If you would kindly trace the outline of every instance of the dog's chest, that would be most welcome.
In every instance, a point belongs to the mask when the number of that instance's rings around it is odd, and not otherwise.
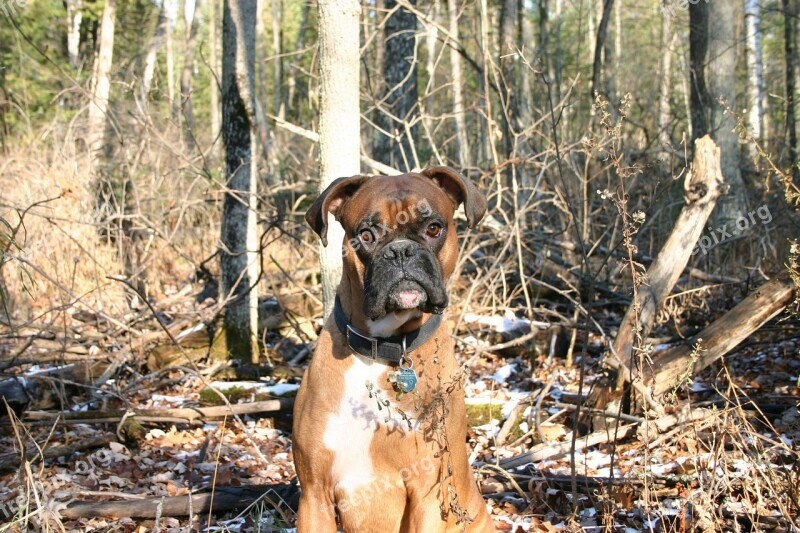
[[[378,411],[378,398],[375,394],[370,398],[370,387],[377,388],[378,384],[385,381],[388,367],[380,363],[370,361],[360,356],[352,355],[353,363],[344,373],[342,398],[333,413],[329,415],[323,437],[323,442],[326,448],[334,453],[332,476],[335,484],[343,489],[351,490],[372,482],[375,477],[374,465],[369,452],[375,433],[384,422],[387,411],[385,407]]]

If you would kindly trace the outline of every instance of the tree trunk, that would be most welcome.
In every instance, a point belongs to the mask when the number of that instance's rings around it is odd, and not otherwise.
[[[517,47],[517,33],[516,29],[517,11],[517,0],[502,0],[499,24],[499,55],[498,62],[502,76],[500,83],[500,89],[502,100],[501,116],[503,129],[504,156],[510,160],[513,150],[513,129],[518,113],[516,86],[517,82],[517,66],[519,62],[516,51]],[[509,164],[506,183],[510,186],[513,169]]]
[[[298,91],[298,73],[300,69],[295,63],[299,63],[299,61],[291,63],[287,75],[287,104],[288,110],[295,109],[295,96]],[[308,30],[308,21],[311,2],[309,1],[303,3],[300,26],[298,32],[294,50],[300,52],[305,46],[307,30]]]
[[[453,94],[453,112],[455,117],[456,129],[457,160],[461,168],[472,163],[469,147],[466,124],[466,117],[463,98],[463,79],[461,65],[461,57],[455,46],[450,46],[450,59]],[[448,0],[448,8],[449,33],[454,39],[459,40],[458,8],[457,0]]]
[[[432,91],[436,86],[436,74],[435,76],[438,30],[438,23],[440,8],[440,4],[439,0],[432,0],[428,16],[432,23],[428,23],[425,29],[426,65],[426,72],[428,76],[428,80],[422,97],[425,104],[424,107],[423,120],[426,132],[426,137],[433,134],[434,128],[433,117],[436,112],[436,103]]]
[[[658,123],[658,137],[661,149],[659,153],[667,161],[672,150],[669,127],[670,115],[671,74],[672,56],[672,47],[674,40],[674,33],[672,29],[672,15],[664,8],[662,11],[660,83],[658,111],[657,117]],[[662,0],[666,8],[668,0]]]
[[[157,54],[163,40],[165,32],[167,31],[168,17],[166,11],[166,2],[162,2],[159,12],[159,16],[154,35],[151,40],[146,53],[144,64],[140,97],[140,106],[142,110],[146,109],[149,93],[151,89],[157,62]]]
[[[115,28],[115,14],[116,0],[106,0],[101,19],[99,48],[95,65],[91,97],[88,114],[88,140],[89,148],[97,162],[105,145],[105,133],[107,122],[107,116],[110,91],[110,73],[112,65]]]
[[[185,38],[184,63],[180,82],[181,102],[181,108],[183,116],[184,130],[184,142],[189,151],[196,146],[194,135],[194,121],[192,105],[192,86],[195,46],[199,23],[198,13],[201,0],[186,0],[184,4]]]
[[[748,108],[747,117],[748,127],[754,138],[760,142],[763,138],[763,105],[764,97],[762,46],[762,36],[760,22],[760,9],[758,0],[745,0],[745,12],[747,71],[747,102]],[[751,144],[749,148],[751,157],[755,155],[755,147]]]
[[[735,220],[746,210],[747,196],[741,174],[739,162],[739,136],[736,130],[737,125],[735,117],[725,113],[726,106],[736,112],[736,62],[737,44],[734,33],[735,24],[734,9],[736,5],[732,2],[713,1],[708,3],[708,18],[709,38],[707,71],[712,113],[711,134],[720,148],[722,172],[729,187],[729,192],[720,199],[717,218],[720,225]]]
[[[273,81],[273,103],[274,115],[284,119],[284,112],[282,94],[283,66],[282,51],[282,20],[283,12],[281,0],[271,0],[272,26],[272,44],[274,60]]]
[[[172,15],[175,9],[175,0],[162,0],[167,5],[166,10],[167,19],[166,28],[166,56],[167,78],[168,95],[170,114],[173,118],[177,118],[178,114],[178,104],[175,95],[175,77],[174,54],[172,36],[172,28],[173,24]]]
[[[697,2],[689,4],[690,66],[690,96],[692,141],[701,138],[710,132],[710,110],[712,105],[706,82],[706,63],[708,52],[708,2]]]
[[[259,353],[257,341],[257,283],[259,275],[258,244],[256,232],[257,184],[255,121],[255,39],[256,3],[249,0],[225,0],[223,9],[222,134],[225,151],[227,188],[224,199],[220,250],[222,298],[227,299],[224,320],[228,354],[240,360],[243,364],[258,363]]]
[[[785,55],[786,73],[786,128],[792,179],[796,185],[800,186],[800,168],[798,168],[798,144],[795,117],[796,82],[795,75],[797,56],[797,19],[798,15],[797,0],[783,0],[784,19]]]
[[[220,73],[219,64],[218,44],[217,41],[218,37],[217,6],[218,0],[209,0],[209,12],[208,16],[209,34],[209,67],[211,71],[210,90],[210,114],[211,140],[213,147],[217,146],[216,141],[220,131],[220,110],[219,77]],[[212,154],[216,155],[216,150],[212,147]]]
[[[606,49],[605,42],[606,44],[607,31],[613,8],[614,0],[604,0],[602,13],[597,30],[596,42],[594,48],[594,54],[592,76],[592,92],[591,96],[593,102],[595,94],[601,92],[601,83],[603,64],[603,56]],[[607,99],[611,99],[614,95],[606,94]],[[617,107],[612,104],[612,108]],[[608,93],[608,90],[602,92]]]
[[[378,131],[373,150],[373,158],[394,168],[409,170],[418,164],[414,141],[417,137],[418,98],[415,35],[417,27],[417,20],[415,15],[403,7],[397,8],[397,0],[384,0],[385,8],[392,13],[384,24],[384,53],[383,72],[385,85],[376,119],[377,125],[383,132]],[[416,5],[416,0],[410,0],[411,5]]]
[[[359,18],[361,9],[359,0],[329,0],[318,3],[320,55],[320,111],[319,128],[320,150],[320,193],[336,178],[358,174],[360,170],[359,49]],[[344,229],[328,213],[328,246],[320,249],[324,309],[326,318],[333,308],[336,290],[342,275],[342,247],[344,239]]]
[[[75,69],[79,68],[80,41],[80,33],[82,17],[82,0],[66,0],[67,18],[67,45],[68,59],[71,66]]]

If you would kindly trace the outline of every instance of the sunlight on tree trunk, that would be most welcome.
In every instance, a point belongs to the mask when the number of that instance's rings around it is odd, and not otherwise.
[[[67,16],[67,43],[68,59],[71,66],[75,69],[79,68],[80,41],[80,36],[82,17],[82,0],[66,0]]]
[[[763,137],[763,104],[764,98],[762,44],[762,38],[760,18],[760,9],[758,0],[745,0],[745,22],[747,66],[747,123],[750,131],[756,140],[761,141]],[[755,148],[751,143],[748,148],[751,156],[755,155]]]
[[[467,134],[466,117],[464,106],[463,85],[463,80],[461,64],[461,57],[454,45],[449,47],[453,96],[453,110],[456,126],[456,140],[458,159],[459,163],[462,167],[472,162],[469,147],[469,142]],[[447,0],[448,6],[448,13],[449,33],[454,39],[459,40],[459,13],[457,0]]]
[[[111,85],[110,76],[112,65],[115,30],[115,16],[116,0],[106,0],[105,6],[103,10],[100,28],[99,49],[95,64],[92,93],[88,114],[88,145],[97,163],[105,146],[105,133],[107,122],[108,105]]]
[[[228,353],[245,364],[258,364],[259,352],[257,341],[259,254],[256,230],[257,198],[256,138],[254,121],[255,113],[255,2],[247,0],[225,0],[223,9],[222,134],[225,150],[227,187],[223,208],[220,257],[222,298],[228,299],[224,316],[224,323]]]
[[[154,34],[150,41],[145,58],[142,76],[140,99],[140,107],[142,111],[146,110],[153,79],[157,64],[157,57],[159,48],[161,47],[165,32],[167,31],[168,18],[166,12],[166,2],[162,2],[159,12],[158,20]]]
[[[721,154],[721,168],[726,181],[730,187],[727,194],[722,197],[719,203],[718,218],[721,223],[734,221],[747,210],[747,195],[741,174],[739,163],[739,136],[736,130],[737,124],[735,118],[725,112],[726,106],[736,112],[736,83],[737,41],[735,35],[734,2],[708,2],[708,22],[709,38],[707,71],[712,113],[711,134],[719,146]]]
[[[320,27],[320,108],[319,129],[320,151],[320,193],[336,178],[358,174],[360,170],[359,52],[359,17],[361,10],[359,0],[329,0],[318,4]],[[328,246],[320,249],[324,312],[326,319],[333,308],[336,290],[342,275],[342,245],[345,232],[329,213],[329,223],[327,233]]]

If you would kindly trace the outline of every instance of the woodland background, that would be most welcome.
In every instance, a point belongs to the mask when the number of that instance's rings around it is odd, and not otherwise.
[[[795,104],[798,90],[798,0],[334,0],[315,2],[284,0],[0,0],[0,390],[7,405],[0,427],[0,513],[10,530],[194,529],[282,531],[293,524],[294,485],[290,443],[291,397],[313,345],[336,275],[335,264],[320,271],[318,243],[301,216],[333,172],[392,173],[449,164],[482,186],[491,212],[480,228],[464,232],[450,316],[469,378],[471,457],[500,529],[519,531],[604,527],[615,530],[797,530],[800,507],[797,396],[800,359],[797,306],[800,175]],[[336,53],[348,36],[358,42],[358,57]],[[719,148],[718,155],[694,147],[707,134]],[[330,96],[331,86],[344,87],[352,108]],[[331,21],[352,12],[352,27]],[[687,212],[701,198],[705,214]]]

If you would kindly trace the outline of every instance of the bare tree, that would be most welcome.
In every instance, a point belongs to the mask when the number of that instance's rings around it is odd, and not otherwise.
[[[220,72],[219,65],[219,59],[217,38],[218,34],[217,8],[218,0],[209,0],[208,18],[209,32],[209,68],[211,71],[210,104],[210,115],[211,137],[213,143],[215,143],[220,131],[220,111],[219,76]],[[212,149],[212,154],[216,154],[216,150]]]
[[[66,0],[67,18],[67,45],[68,59],[70,64],[73,68],[77,69],[79,65],[80,45],[80,33],[82,18],[82,0]]]
[[[199,18],[197,14],[201,8],[200,6],[201,0],[186,0],[184,5],[185,38],[184,61],[180,82],[180,94],[184,128],[184,142],[189,150],[195,147],[194,134],[194,118],[192,104],[192,85],[194,65],[195,46],[199,24]]]
[[[173,118],[177,118],[179,109],[178,101],[175,96],[175,75],[174,54],[172,36],[172,31],[174,23],[172,17],[176,4],[176,0],[162,0],[166,5],[165,12],[167,16],[167,20],[165,29],[166,45],[166,59],[167,79],[168,97],[170,108],[170,112]]]
[[[318,3],[319,17],[320,68],[320,114],[319,131],[320,153],[320,192],[336,178],[358,174],[360,170],[359,53],[359,26],[360,4],[358,0],[328,0]],[[344,231],[332,215],[324,213],[328,218],[327,238],[323,239],[321,251],[321,270],[325,316],[329,315],[333,307],[335,292],[342,276],[342,246]]]
[[[690,100],[692,139],[693,141],[702,137],[709,133],[710,111],[712,105],[706,82],[706,63],[708,52],[708,4],[704,2],[697,2],[689,5],[690,65]]]
[[[711,134],[720,148],[722,171],[730,190],[719,201],[718,216],[721,221],[735,221],[746,209],[747,196],[741,174],[739,160],[739,136],[736,130],[736,118],[725,111],[726,107],[736,111],[736,83],[737,41],[735,35],[735,2],[708,2],[708,50],[707,75],[712,111]]]
[[[90,150],[97,160],[105,145],[105,131],[107,123],[107,116],[110,91],[110,73],[112,68],[115,28],[116,0],[106,0],[101,19],[99,46],[94,68],[94,74],[92,82],[91,100],[88,112],[88,128],[87,137]]]
[[[157,62],[157,54],[162,44],[168,24],[168,19],[166,11],[166,2],[162,2],[160,7],[158,20],[153,37],[152,37],[148,46],[144,62],[142,77],[140,97],[140,105],[142,109],[146,108],[148,96],[150,92]]]
[[[594,49],[592,76],[592,98],[594,98],[594,94],[601,92],[601,83],[604,55],[607,63],[608,59],[608,51],[606,47],[607,31],[613,8],[614,0],[603,0],[602,14],[597,29],[597,34]],[[603,91],[609,99],[613,98],[613,95],[607,90]]]
[[[417,163],[416,148],[413,141],[417,138],[418,97],[415,37],[417,26],[417,18],[413,13],[403,7],[399,7],[396,0],[385,0],[384,5],[390,14],[384,25],[384,53],[383,70],[384,84],[376,120],[377,125],[383,132],[379,131],[374,141],[373,150],[374,159],[400,169],[412,169]],[[417,0],[411,0],[410,4],[415,5]]]
[[[760,20],[760,9],[758,0],[745,0],[746,53],[747,57],[747,103],[748,107],[747,120],[750,131],[757,140],[761,140],[763,135],[763,109],[764,93],[762,47],[762,36]]]
[[[259,354],[257,339],[257,316],[259,264],[258,243],[256,231],[257,185],[255,118],[255,39],[256,3],[250,0],[224,0],[223,12],[222,53],[222,136],[225,149],[226,189],[223,207],[220,256],[222,297],[230,299],[225,307],[224,322],[228,353],[246,364],[258,362]]]
[[[795,116],[796,84],[795,73],[797,57],[797,19],[798,15],[797,0],[783,0],[785,49],[786,101],[786,126],[792,177],[796,185],[800,186],[800,168],[798,168],[798,145]]]
[[[456,138],[458,161],[461,166],[471,163],[471,158],[467,133],[463,91],[463,80],[461,64],[461,57],[454,43],[450,48],[451,77],[453,92],[453,109],[456,126]],[[448,11],[449,33],[454,39],[459,40],[459,16],[457,0],[448,0]]]
[[[658,136],[661,150],[660,153],[665,155],[671,152],[671,141],[669,128],[670,116],[670,96],[672,84],[671,78],[672,55],[674,39],[674,33],[672,27],[672,15],[665,8],[662,12],[661,41],[661,53],[659,99],[657,119],[658,121]],[[662,0],[665,6],[668,0]]]

